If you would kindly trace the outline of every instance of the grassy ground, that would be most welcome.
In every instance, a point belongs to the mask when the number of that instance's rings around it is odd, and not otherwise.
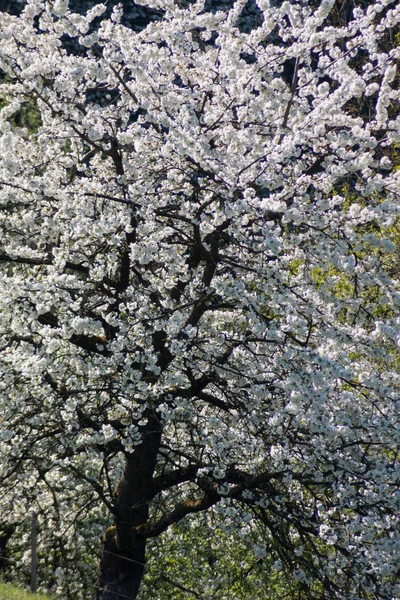
[[[41,594],[33,594],[19,587],[6,583],[0,583],[0,600],[51,600],[51,597]]]

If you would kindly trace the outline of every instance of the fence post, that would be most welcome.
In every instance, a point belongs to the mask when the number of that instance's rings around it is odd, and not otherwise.
[[[37,588],[37,526],[36,513],[34,510],[31,514],[31,592],[36,594]]]

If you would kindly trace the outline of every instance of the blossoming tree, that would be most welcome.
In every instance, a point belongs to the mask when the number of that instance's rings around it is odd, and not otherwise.
[[[0,349],[0,475],[9,513],[23,510],[22,494],[71,523],[84,510],[106,509],[112,522],[103,537],[97,599],[136,598],[142,581],[148,542],[192,514],[216,510],[234,525],[242,518],[263,526],[266,554],[294,580],[306,598],[391,598],[400,594],[399,569],[400,550],[398,316],[400,296],[391,238],[399,210],[399,172],[392,168],[393,149],[400,140],[396,68],[400,50],[391,41],[400,20],[400,6],[393,0],[383,0],[356,8],[339,24],[333,17],[335,1],[279,3],[257,0],[257,22],[250,29],[239,25],[245,1],[239,0],[226,11],[206,11],[203,1],[181,4],[166,0],[145,1],[159,17],[138,33],[120,24],[120,10],[102,22],[103,5],[97,5],[84,16],[69,11],[66,0],[30,1],[19,17],[1,13],[0,38],[1,97],[0,128]],[[15,125],[15,115],[28,104],[37,112],[35,130]]]

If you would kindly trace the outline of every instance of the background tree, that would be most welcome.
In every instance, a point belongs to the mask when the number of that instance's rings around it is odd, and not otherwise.
[[[210,510],[228,531],[250,522],[248,536],[261,535],[272,581],[282,573],[304,598],[387,598],[399,595],[399,395],[397,362],[399,283],[388,267],[387,254],[396,250],[388,233],[398,216],[398,172],[393,172],[389,149],[400,140],[395,70],[400,52],[386,43],[400,19],[396,2],[376,2],[332,25],[334,1],[272,4],[260,1],[254,27],[241,26],[244,1],[225,11],[206,11],[203,3],[147,2],[159,17],[136,33],[120,23],[121,10],[101,21],[105,6],[97,5],[85,15],[70,12],[64,0],[43,3],[32,0],[18,17],[3,13],[0,41],[1,94],[7,103],[0,111],[1,284],[0,288],[1,390],[0,468],[4,503],[16,498],[14,519],[23,511],[22,494],[41,508],[42,526],[51,521],[49,541],[76,530],[81,544],[91,549],[107,510],[111,523],[104,533],[96,598],[137,597],[143,577],[147,546],[188,516]],[[12,116],[25,107],[38,112],[34,131]],[[341,192],[346,184],[366,201],[348,201]],[[355,111],[356,103],[372,97],[368,114]],[[59,543],[54,561],[62,565],[66,554]],[[83,535],[80,520],[94,530]]]

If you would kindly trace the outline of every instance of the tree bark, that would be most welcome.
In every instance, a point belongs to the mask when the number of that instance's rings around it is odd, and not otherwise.
[[[115,526],[107,529],[104,535],[99,577],[97,584],[97,589],[96,600],[116,600],[125,598],[136,599],[144,573],[146,539],[144,538],[132,544],[129,552],[121,548],[118,543],[117,534],[117,527]]]
[[[142,442],[136,447],[134,452],[126,455],[124,474],[116,490],[115,509],[115,525],[107,529],[104,536],[97,590],[96,600],[116,600],[126,598],[134,600],[137,596],[144,573],[145,564],[146,536],[139,533],[140,527],[147,523],[149,515],[149,506],[152,498],[153,481],[159,447],[161,439],[161,427],[157,416],[148,414],[146,426],[142,429]]]

